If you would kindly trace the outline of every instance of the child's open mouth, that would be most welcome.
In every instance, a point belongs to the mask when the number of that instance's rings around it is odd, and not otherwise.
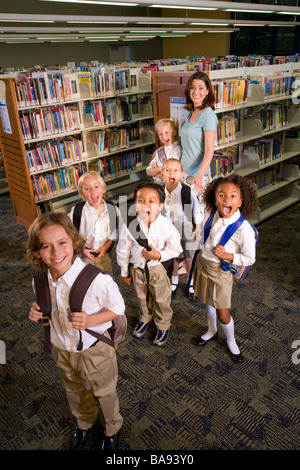
[[[171,177],[169,177],[169,184],[172,185],[175,183],[175,178]]]
[[[227,205],[228,206],[223,206],[223,212],[225,216],[231,215],[230,214],[232,209],[231,207]]]

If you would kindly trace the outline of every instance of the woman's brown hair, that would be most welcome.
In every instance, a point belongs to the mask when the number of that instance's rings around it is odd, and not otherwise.
[[[193,80],[202,80],[207,88],[208,88],[209,92],[205,98],[202,105],[199,109],[203,109],[207,107],[211,107],[214,111],[215,107],[214,105],[215,101],[215,95],[212,86],[211,82],[206,73],[198,71],[191,75],[185,87],[185,91],[186,103],[185,108],[190,111],[194,111],[194,107],[193,102],[190,97],[190,92]]]
[[[78,255],[82,254],[85,246],[85,242],[82,236],[78,233],[71,220],[65,213],[61,213],[49,212],[51,213],[46,213],[36,218],[29,228],[28,233],[28,238],[26,250],[26,257],[30,265],[44,270],[48,269],[46,265],[37,255],[42,246],[40,239],[40,233],[43,228],[55,225],[59,225],[63,227],[71,239],[72,239],[74,251],[74,258]]]

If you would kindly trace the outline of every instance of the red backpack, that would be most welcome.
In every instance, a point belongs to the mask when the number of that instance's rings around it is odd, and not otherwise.
[[[50,327],[51,309],[52,311],[50,292],[48,281],[47,271],[43,271],[39,269],[34,269],[34,279],[36,294],[36,300],[43,315],[41,322],[45,329],[44,351],[49,354],[50,354],[52,347],[50,340]],[[91,283],[100,272],[108,274],[92,264],[87,264],[78,275],[73,284],[69,296],[70,312],[82,312],[82,304],[86,293]],[[119,342],[123,341],[125,338],[127,330],[127,319],[125,315],[119,315],[112,321],[112,325],[107,331],[109,332],[111,339],[90,329],[84,330],[96,338],[110,345],[116,349]],[[82,344],[81,331],[79,330],[80,339],[77,348],[78,352],[82,350]]]

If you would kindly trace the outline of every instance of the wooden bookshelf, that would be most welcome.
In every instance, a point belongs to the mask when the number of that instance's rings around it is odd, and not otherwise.
[[[299,73],[300,63],[289,63],[265,66],[247,67],[230,69],[214,70],[207,72],[217,95],[216,111],[219,121],[217,137],[215,144],[215,154],[212,163],[212,174],[218,176],[234,171],[248,177],[258,185],[258,195],[260,199],[260,213],[254,222],[258,223],[271,215],[300,200],[300,190],[296,183],[299,178],[299,171],[296,166],[292,164],[287,177],[287,170],[283,165],[290,159],[300,155],[299,139],[289,139],[285,137],[289,130],[300,128],[300,106]],[[153,88],[154,120],[171,117],[170,98],[185,98],[184,89],[189,78],[196,70],[191,71],[165,72],[153,72]],[[246,147],[249,143],[256,142],[260,143],[277,140],[280,144],[280,150],[276,151],[272,148],[270,156],[262,159],[255,151],[248,153]],[[238,98],[238,95],[247,83],[246,96]],[[179,112],[183,123],[187,112],[181,108]],[[233,100],[230,93],[233,89],[236,94]],[[294,84],[298,88],[295,92]]]
[[[152,154],[154,142],[151,80],[148,73],[141,73],[135,68],[131,74],[129,68],[118,70],[112,67],[78,74],[60,71],[40,72],[19,76],[0,78],[0,102],[1,106],[0,133],[1,150],[16,220],[27,228],[39,213],[59,207],[61,211],[77,193],[77,183],[81,173],[90,169],[99,169],[107,183],[107,194],[113,194],[114,187],[118,187],[117,181],[123,182],[132,173],[140,178]],[[91,138],[92,133],[102,133],[107,145],[100,150],[97,140]],[[102,108],[102,121],[97,113]]]

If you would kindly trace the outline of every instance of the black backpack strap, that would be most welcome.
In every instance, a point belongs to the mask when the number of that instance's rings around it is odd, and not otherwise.
[[[85,206],[85,201],[80,201],[75,205],[73,213],[73,224],[77,230],[79,232],[81,220],[81,217],[84,204]]]
[[[136,217],[128,217],[128,229],[131,234],[138,244],[142,246],[148,250],[146,251],[152,251],[148,243],[148,239],[144,233],[141,229]],[[160,263],[163,265],[167,272],[168,277],[170,278],[172,274],[173,268],[173,262],[174,264],[173,258]],[[149,274],[148,261],[146,261],[145,268],[145,272],[147,284],[149,287]]]
[[[182,187],[181,192],[181,196],[182,206],[185,214],[188,220],[192,222],[194,229],[196,224],[195,224],[193,216],[192,204],[191,195],[191,187],[185,184],[181,183]]]
[[[51,305],[51,299],[47,271],[43,271],[36,268],[33,274],[36,296],[36,301],[39,306],[43,316],[40,321],[44,327],[45,338],[44,339],[44,351],[50,355],[52,347],[50,339],[50,331]]]
[[[141,229],[140,225],[136,217],[128,217],[128,224],[127,226],[129,231],[138,244],[145,248],[146,248],[147,251],[151,251],[151,249],[148,243],[148,240],[145,234]],[[145,272],[147,285],[149,288],[149,275],[148,260],[146,260],[145,267]],[[148,288],[146,299],[148,305],[149,294],[149,290]]]
[[[77,277],[74,282],[70,291],[69,297],[69,301],[70,307],[71,312],[82,312],[82,304],[87,291],[90,285],[99,273],[106,273],[94,265],[88,263],[82,270]],[[100,340],[114,347],[113,341],[102,334],[97,333],[87,328],[85,331]],[[77,348],[78,351],[81,351],[83,346],[82,339],[82,335],[79,329],[79,342]]]
[[[110,228],[110,233],[111,235],[114,231],[117,235],[117,238],[119,238],[119,216],[115,205],[112,200],[108,200],[104,202],[106,202],[107,208],[109,214]],[[109,249],[108,248],[107,253],[108,253],[112,250],[114,243],[114,239],[113,242]]]

